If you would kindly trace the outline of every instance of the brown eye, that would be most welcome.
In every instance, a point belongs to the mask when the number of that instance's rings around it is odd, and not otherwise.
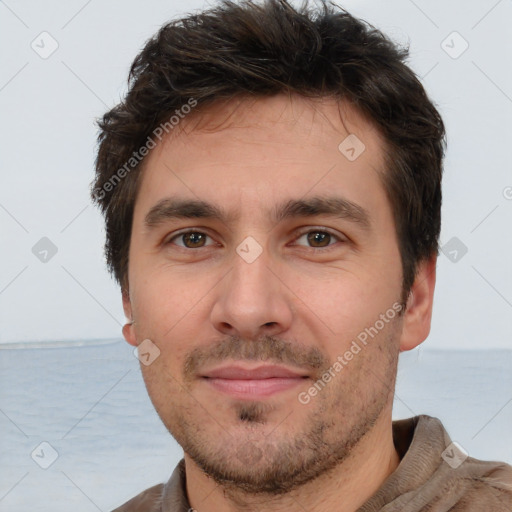
[[[313,229],[310,226],[309,230],[303,230],[301,234],[299,234],[295,241],[294,245],[300,246],[324,252],[334,249],[340,248],[342,244],[346,243],[346,239],[344,236],[333,233],[326,229],[317,228]]]
[[[195,248],[204,246],[206,237],[203,233],[193,232],[191,233],[187,233],[181,236],[185,246],[191,248]]]
[[[307,234],[307,239],[309,244],[313,247],[325,247],[329,245],[332,237],[330,233],[319,231],[312,231]]]
[[[174,244],[182,247],[192,249],[197,248],[201,248],[211,244],[206,243],[209,236],[204,233],[200,232],[193,231],[189,231],[177,235],[170,239],[168,243]]]

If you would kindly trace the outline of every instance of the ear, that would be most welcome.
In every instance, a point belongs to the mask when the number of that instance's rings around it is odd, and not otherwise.
[[[433,303],[433,297],[436,279],[436,271],[437,255],[435,254],[427,260],[425,260],[419,264],[416,275],[407,304],[404,314],[403,327],[400,343],[400,352],[405,351],[412,350],[425,340],[430,332]]]
[[[128,322],[123,326],[122,331],[123,336],[130,345],[137,346],[134,326],[133,319],[132,308],[130,298],[129,291],[123,288],[122,293],[122,297],[123,309]]]

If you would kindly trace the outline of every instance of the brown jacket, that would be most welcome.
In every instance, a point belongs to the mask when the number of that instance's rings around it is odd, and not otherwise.
[[[400,456],[401,462],[395,471],[385,480],[380,489],[356,512],[512,512],[512,466],[504,463],[480,461],[466,456],[452,443],[442,424],[437,418],[423,415],[393,422],[393,434],[395,446]],[[187,512],[190,508],[186,494],[184,460],[181,460],[167,483],[149,488],[112,512]]]

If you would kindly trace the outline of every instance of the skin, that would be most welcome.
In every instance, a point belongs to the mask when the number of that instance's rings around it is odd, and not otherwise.
[[[295,96],[278,95],[270,98],[242,99],[191,114],[147,158],[135,207],[129,257],[128,289],[123,295],[124,311],[131,322],[122,329],[126,341],[135,346],[149,338],[161,352],[151,365],[140,365],[150,397],[165,426],[184,449],[188,497],[192,507],[201,512],[247,510],[356,511],[400,464],[392,439],[392,405],[398,353],[418,346],[429,334],[435,281],[435,256],[420,264],[406,309],[387,323],[306,405],[298,400],[351,345],[360,332],[374,323],[401,298],[402,268],[393,218],[382,184],[384,142],[378,131],[348,103],[326,98],[314,101]],[[300,371],[307,376],[296,386],[264,398],[245,399],[221,393],[200,376],[202,372],[229,361],[252,366],[273,362]],[[326,214],[275,221],[269,213],[284,200],[341,195],[368,211],[372,228],[366,229],[356,222]],[[234,213],[232,219],[168,218],[149,228],[143,220],[154,205],[169,196],[208,201]],[[366,145],[362,155],[350,162],[337,148],[350,132]],[[248,235],[255,239],[263,252],[250,264],[235,250]],[[184,228],[209,236],[183,239]]]

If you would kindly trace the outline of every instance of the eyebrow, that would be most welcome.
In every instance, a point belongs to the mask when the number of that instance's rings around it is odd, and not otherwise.
[[[337,196],[331,197],[312,197],[304,199],[291,199],[272,208],[270,217],[273,222],[278,223],[286,219],[311,217],[321,215],[326,215],[344,219],[359,225],[366,230],[371,230],[370,213],[361,206],[345,198]],[[147,228],[153,228],[167,221],[175,219],[207,219],[218,220],[227,224],[231,223],[238,217],[237,212],[227,212],[220,206],[201,200],[193,200],[172,197],[163,199],[151,208],[145,217],[144,223]]]

